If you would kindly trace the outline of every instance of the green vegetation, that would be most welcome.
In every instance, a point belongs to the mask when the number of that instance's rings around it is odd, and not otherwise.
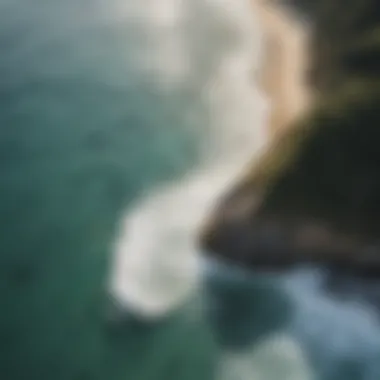
[[[286,136],[277,141],[249,177],[252,185],[265,193],[262,211],[283,212],[325,219],[339,229],[378,236],[380,229],[380,99],[380,6],[376,0],[322,0],[318,2],[296,1],[304,6],[313,24],[313,30],[310,49],[311,53],[310,84],[317,92],[315,106],[304,120],[299,120]]]
[[[253,170],[247,182],[261,193],[265,193],[264,201],[260,212],[283,213],[312,218],[325,219],[329,225],[333,224],[335,228],[347,232],[378,236],[380,231],[380,132],[380,113],[378,109],[380,102],[380,82],[364,82],[354,81],[341,88],[339,92],[325,98],[307,118],[301,121],[265,155],[257,168]]]
[[[227,220],[223,217],[223,201],[203,239],[205,247],[215,252],[233,258],[237,251],[233,249],[234,244],[226,242],[226,230],[240,229],[245,244],[240,241],[240,246],[251,246],[258,227],[267,220],[276,220],[279,226],[286,220],[311,221],[329,228],[335,233],[371,242],[377,241],[380,234],[380,4],[375,0],[323,0],[319,1],[289,0],[312,24],[310,47],[311,63],[308,69],[309,83],[315,94],[314,103],[306,116],[296,122],[274,141],[258,163],[254,164],[247,174],[230,194],[229,199],[238,199],[241,194],[259,198],[259,204],[242,214],[241,219]],[[253,265],[261,252],[245,253],[247,265]],[[251,237],[247,236],[247,226],[251,233]]]

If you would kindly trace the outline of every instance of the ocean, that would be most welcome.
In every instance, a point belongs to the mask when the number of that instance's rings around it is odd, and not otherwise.
[[[380,326],[374,310],[355,299],[336,300],[323,292],[323,274],[314,268],[303,268],[281,276],[246,273],[206,260],[197,243],[199,228],[219,197],[241,174],[243,169],[265,147],[268,138],[265,126],[270,104],[256,86],[262,48],[260,26],[248,0],[37,0],[33,3],[22,0],[0,0],[0,48],[8,52],[0,58],[0,87],[19,89],[27,83],[22,101],[24,109],[44,109],[43,120],[54,120],[54,132],[65,138],[64,125],[73,122],[91,126],[125,128],[125,139],[119,143],[124,147],[127,168],[128,198],[120,220],[118,233],[111,251],[112,270],[109,277],[109,289],[116,303],[109,316],[124,326],[122,336],[117,337],[124,350],[116,350],[115,355],[123,355],[117,360],[127,380],[380,380]],[[41,89],[40,83],[57,83],[56,92],[47,98]]]

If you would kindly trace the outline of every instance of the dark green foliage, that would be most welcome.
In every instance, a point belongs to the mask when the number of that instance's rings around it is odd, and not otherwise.
[[[293,156],[285,162],[282,145],[286,145],[286,140],[279,142],[276,153],[277,160],[281,166],[272,177],[271,182],[267,184],[266,206],[263,208],[268,211],[284,212],[301,216],[327,219],[337,228],[352,233],[361,233],[375,237],[380,234],[380,179],[378,174],[380,167],[380,131],[378,127],[380,123],[380,114],[378,107],[380,100],[380,88],[375,82],[350,85],[343,88],[340,94],[335,94],[330,98],[326,98],[319,108],[310,115],[309,119],[302,121],[298,127],[288,138],[293,146]],[[300,139],[295,139],[296,134],[300,134]],[[261,169],[265,172],[265,164]]]
[[[259,189],[267,188],[263,210],[284,211],[297,215],[326,219],[338,229],[378,236],[380,226],[380,176],[380,133],[378,128],[380,121],[380,72],[380,4],[373,0],[338,0],[334,1],[323,0],[318,2],[298,1],[292,2],[297,6],[305,7],[313,25],[310,49],[311,54],[310,83],[316,92],[315,107],[305,119],[298,121],[293,129],[275,144],[252,174],[253,184]]]
[[[380,66],[380,3],[375,0],[332,0],[310,1],[295,0],[287,2],[306,16],[311,24],[309,78],[308,82],[315,95],[312,105],[307,115],[298,120],[273,142],[258,162],[254,164],[245,177],[229,194],[231,201],[223,202],[203,235],[204,247],[230,260],[258,269],[263,262],[271,267],[282,268],[282,264],[296,264],[302,262],[333,263],[335,259],[338,267],[350,263],[351,268],[358,265],[363,269],[373,269],[379,274],[380,257],[374,258],[372,252],[367,258],[357,247],[377,245],[380,234]],[[309,224],[316,228],[323,227],[323,238],[308,238],[311,245],[306,249],[297,250],[297,233]],[[245,208],[239,215],[230,218],[225,210],[233,207],[234,201],[238,206],[241,198]],[[261,229],[266,230],[268,224],[272,235],[268,241],[261,234]],[[313,244],[324,238],[329,241],[323,249]],[[268,242],[279,240],[277,253]],[[253,202],[246,202],[245,198],[251,198]]]

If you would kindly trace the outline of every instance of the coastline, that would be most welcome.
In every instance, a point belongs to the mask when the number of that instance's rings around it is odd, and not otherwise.
[[[267,126],[269,133],[270,139],[282,131],[296,118],[300,116],[307,108],[310,102],[311,94],[304,81],[304,76],[307,59],[305,46],[308,36],[307,25],[296,19],[286,7],[264,0],[251,0],[253,10],[260,21],[264,40],[264,54],[258,76],[258,85],[267,96],[271,104],[271,110]]]

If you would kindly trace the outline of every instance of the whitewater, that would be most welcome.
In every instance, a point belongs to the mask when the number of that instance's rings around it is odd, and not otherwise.
[[[198,230],[216,200],[240,175],[245,166],[264,145],[266,140],[265,119],[268,109],[267,103],[254,85],[254,72],[258,68],[260,45],[259,30],[249,3],[244,1],[194,1],[198,6],[186,7],[185,2],[173,1],[160,2],[160,12],[149,11],[163,29],[172,28],[172,34],[168,33],[165,37],[164,47],[170,44],[172,50],[165,49],[152,52],[150,58],[160,63],[161,56],[170,62],[176,62],[175,69],[164,66],[160,72],[160,81],[175,86],[187,85],[198,72],[188,73],[198,67],[198,61],[208,59],[211,66],[197,90],[200,98],[208,113],[207,123],[203,125],[205,135],[198,165],[173,182],[154,189],[129,211],[120,228],[120,238],[117,242],[115,267],[116,273],[113,278],[113,288],[116,294],[134,309],[146,317],[159,316],[178,306],[198,282],[200,270],[200,255],[196,244]],[[192,22],[197,22],[201,11],[206,12],[205,23],[209,23],[202,38],[193,40],[184,29],[187,18],[193,16]],[[190,57],[178,57],[178,51],[182,49],[185,54],[194,50],[199,43],[208,46],[209,52],[196,52]],[[233,34],[233,44],[220,41],[221,36]],[[225,28],[235,28],[226,33]],[[194,24],[194,29],[200,25]],[[219,48],[214,46],[219,42]]]
[[[256,83],[262,56],[263,43],[259,20],[249,0],[141,0],[137,3],[118,4],[117,11],[125,14],[144,31],[144,44],[134,52],[134,64],[141,77],[149,78],[165,95],[180,90],[189,90],[196,100],[192,107],[184,108],[181,117],[199,120],[199,146],[196,163],[174,179],[149,188],[123,215],[115,242],[115,253],[110,287],[117,300],[139,317],[150,320],[165,317],[187,303],[193,295],[202,292],[202,276],[210,274],[195,241],[202,222],[220,196],[242,173],[247,164],[264,149],[268,141],[267,122],[271,103],[259,90]],[[236,352],[227,350],[221,354],[217,378],[221,380],[273,380],[278,379],[307,380],[311,379],[358,380],[379,380],[380,331],[378,323],[370,306],[358,305],[357,300],[336,301],[323,293],[323,274],[312,268],[306,268],[277,279],[278,297],[285,295],[293,302],[293,317],[280,334],[270,335],[258,345],[252,345]]]

